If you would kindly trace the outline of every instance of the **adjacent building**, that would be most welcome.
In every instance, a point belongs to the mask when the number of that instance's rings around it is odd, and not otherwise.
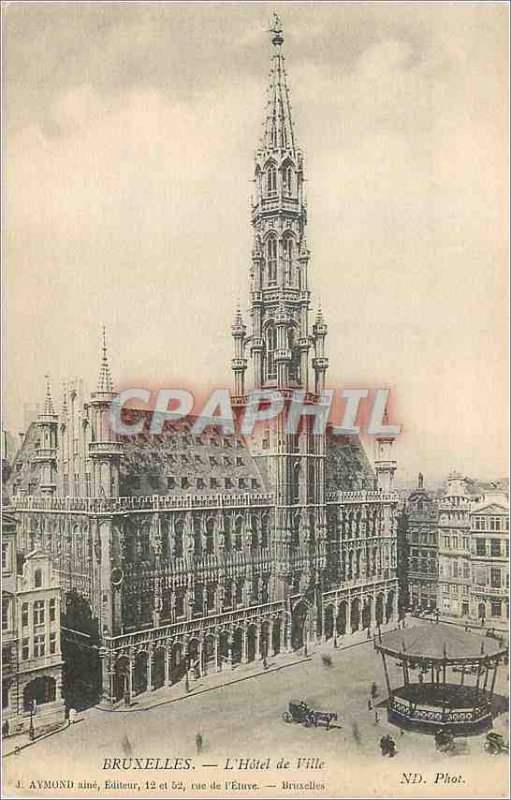
[[[437,606],[438,582],[438,502],[424,487],[424,476],[419,472],[417,488],[410,493],[404,504],[399,522],[399,559],[398,568],[401,586],[400,592],[403,606],[413,610],[434,611]]]
[[[415,610],[432,611],[436,609],[443,616],[465,621],[470,624],[507,625],[509,617],[509,506],[508,495],[501,491],[490,491],[481,496],[473,494],[473,483],[455,471],[448,476],[445,495],[439,499],[424,489],[423,478],[420,474],[417,488],[413,490],[403,504],[398,523],[398,568],[402,605]]]
[[[60,591],[57,577],[52,567],[49,555],[37,549],[23,555],[18,552],[17,541],[16,518],[5,512],[2,521],[2,702],[3,736],[28,731],[37,734],[57,726],[64,721],[64,704],[61,693],[62,662],[60,644]]]
[[[507,496],[500,493],[486,493],[482,499],[471,508],[469,516],[471,547],[471,575],[470,610],[471,616],[489,627],[499,623],[508,624],[509,616],[509,502]]]
[[[446,494],[440,502],[438,512],[438,607],[441,615],[468,618],[470,613],[471,561],[470,532],[470,522],[469,517],[473,498],[468,492],[466,479],[457,472],[453,472],[448,476]]]

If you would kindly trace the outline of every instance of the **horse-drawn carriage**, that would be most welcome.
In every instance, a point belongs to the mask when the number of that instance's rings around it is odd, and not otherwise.
[[[492,755],[503,754],[508,754],[509,750],[509,745],[501,734],[492,731],[487,734],[484,746],[485,751]]]
[[[305,701],[301,700],[290,700],[288,708],[282,715],[283,720],[288,723],[295,722],[300,723],[307,727],[323,725],[328,729],[333,720],[337,720],[338,716],[336,712],[331,712],[319,711],[311,709]]]

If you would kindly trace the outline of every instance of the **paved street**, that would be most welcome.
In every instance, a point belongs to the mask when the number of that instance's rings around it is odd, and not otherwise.
[[[206,779],[253,781],[259,783],[258,796],[276,794],[282,779],[327,781],[326,793],[313,791],[318,796],[340,796],[361,783],[368,793],[387,774],[389,783],[385,790],[390,797],[398,789],[403,770],[427,770],[433,778],[438,770],[467,774],[487,791],[487,781],[506,767],[505,758],[492,758],[483,752],[484,737],[470,738],[460,744],[460,752],[454,756],[437,754],[432,737],[411,733],[400,734],[398,729],[387,724],[384,709],[379,710],[380,722],[376,726],[373,712],[367,708],[370,685],[375,679],[380,689],[380,701],[385,697],[383,672],[380,659],[369,642],[339,652],[328,647],[333,666],[324,666],[319,649],[314,652],[310,660],[209,692],[150,709],[123,713],[92,709],[82,714],[84,721],[3,761],[7,776],[13,781],[21,778],[26,789],[27,777],[86,778],[137,780],[143,784],[147,778],[168,779],[169,773],[131,771],[108,773],[101,770],[103,759],[117,757],[191,757],[196,768],[193,777],[206,772]],[[259,771],[230,771],[224,769],[226,758],[247,757],[276,758],[317,757],[327,762],[325,770],[279,773]],[[285,723],[281,716],[289,700],[294,697],[305,700],[314,708],[339,712],[338,724],[329,731]],[[381,758],[378,744],[380,735],[391,731],[397,743],[398,755],[394,760]],[[496,690],[501,694],[506,693],[507,667],[501,669]],[[391,665],[391,680],[395,686],[401,684],[401,672]],[[195,737],[199,731],[203,739],[203,752],[197,755]],[[192,773],[172,772],[171,778],[189,781]],[[448,790],[463,796],[468,788],[466,784]],[[507,719],[507,714],[496,721],[496,729],[503,729]],[[419,786],[410,788],[419,796],[429,792]],[[472,784],[470,792],[477,797],[477,787]],[[54,794],[66,796],[65,791],[54,790]],[[202,767],[203,764],[216,764],[220,767]],[[370,770],[374,761],[378,770]],[[440,787],[434,792],[442,797]]]

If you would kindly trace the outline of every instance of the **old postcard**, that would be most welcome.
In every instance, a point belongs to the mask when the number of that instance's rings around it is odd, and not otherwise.
[[[2,441],[2,796],[16,798],[508,798],[509,643],[508,318],[508,3],[253,2],[10,2],[3,4],[3,181],[4,374]]]

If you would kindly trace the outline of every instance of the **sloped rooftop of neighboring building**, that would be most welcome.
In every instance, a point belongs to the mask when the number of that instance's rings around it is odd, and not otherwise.
[[[476,514],[495,507],[495,511],[505,511],[509,512],[509,498],[505,493],[497,490],[485,492],[483,497],[476,503],[472,506],[471,511],[472,514],[476,513]]]
[[[20,448],[17,452],[14,458],[11,472],[8,479],[6,489],[8,495],[12,487],[18,486],[30,494],[36,494],[39,486],[40,471],[33,458],[36,449],[39,445],[40,433],[37,423],[32,421],[24,437]]]

